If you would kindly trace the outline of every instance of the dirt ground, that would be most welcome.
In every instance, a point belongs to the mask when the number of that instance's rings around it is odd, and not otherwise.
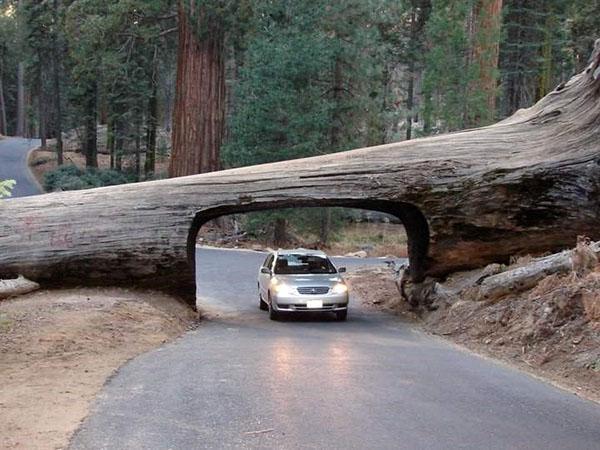
[[[548,276],[532,289],[516,295],[510,295],[495,301],[476,301],[461,299],[450,304],[443,304],[433,311],[413,311],[401,298],[395,283],[394,273],[388,269],[364,269],[348,274],[346,278],[354,291],[358,293],[366,307],[383,310],[393,313],[435,335],[441,336],[482,355],[496,359],[517,367],[583,397],[600,402],[600,267],[583,278],[577,278],[574,274]]]
[[[0,418],[0,449],[50,449],[65,448],[71,435],[86,416],[91,403],[108,378],[126,361],[177,337],[197,323],[196,316],[192,311],[174,298],[161,293],[133,291],[111,288],[43,291],[0,302]]]

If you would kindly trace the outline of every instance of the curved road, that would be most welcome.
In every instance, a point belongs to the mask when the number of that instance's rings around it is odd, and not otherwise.
[[[313,316],[274,322],[258,309],[255,280],[263,255],[251,252],[204,249],[198,251],[199,296],[203,306],[212,310],[211,318],[175,342],[141,356],[126,364],[107,384],[72,442],[72,449],[194,449],[265,448],[290,449],[600,449],[600,407],[505,366],[480,358],[418,331],[386,314],[362,310],[354,303],[346,323]],[[357,263],[342,259],[337,265]]]
[[[346,323],[335,322],[332,317],[308,316],[276,322],[269,321],[266,313],[258,310],[255,275],[264,255],[255,252],[229,251],[203,248],[198,251],[198,294],[202,307],[210,311],[211,318],[177,341],[139,357],[124,366],[108,383],[70,445],[75,449],[195,449],[199,448],[358,449],[441,449],[446,448],[543,449],[600,449],[600,407],[504,366],[469,354],[447,343],[424,334],[386,314],[362,310],[354,303]],[[0,140],[0,179],[16,179],[15,197],[41,193],[26,165],[28,150],[39,145],[39,140],[8,138]],[[337,265],[382,264],[380,260],[337,259]]]
[[[40,194],[41,192],[28,167],[27,161],[27,157],[30,150],[40,146],[40,140],[36,139],[31,139],[6,137],[0,139],[0,180],[14,179],[16,184],[12,192],[12,197],[21,197]]]

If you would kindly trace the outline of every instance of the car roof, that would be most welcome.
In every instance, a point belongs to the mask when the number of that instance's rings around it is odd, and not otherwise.
[[[300,248],[295,248],[297,249],[279,249],[275,252],[276,256],[283,255],[294,254],[307,255],[311,255],[323,257],[327,257],[327,256],[323,251]]]

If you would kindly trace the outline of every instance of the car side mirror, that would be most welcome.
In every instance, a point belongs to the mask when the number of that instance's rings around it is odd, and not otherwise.
[[[261,273],[264,274],[269,274],[269,275],[271,274],[271,270],[267,267],[261,267]]]
[[[346,271],[346,267],[340,267],[338,270],[339,273],[345,273]]]

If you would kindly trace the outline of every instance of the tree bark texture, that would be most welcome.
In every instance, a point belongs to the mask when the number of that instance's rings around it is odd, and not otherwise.
[[[407,109],[406,126],[406,140],[412,140],[412,131],[414,110],[414,93],[415,71],[415,58],[410,58],[408,62],[407,73],[408,71],[408,80],[406,104]],[[417,16],[416,5],[413,4],[410,15],[410,34],[409,47],[412,49],[416,48],[418,39],[417,30]]]
[[[57,163],[60,167],[64,162],[62,131],[62,116],[61,93],[61,89],[60,82],[62,53],[59,41],[56,33],[52,33],[52,48],[54,60],[53,63],[53,70],[52,74],[54,111],[55,115],[54,122],[54,126],[56,142]],[[53,21],[58,25],[58,15],[59,5],[58,0],[53,0]]]
[[[3,68],[1,60],[0,63],[0,135],[4,135],[8,134],[8,128],[6,112],[6,105],[4,92],[3,81],[4,76],[3,73]]]
[[[18,136],[25,137],[27,133],[26,112],[26,103],[25,82],[24,63],[19,61],[17,72],[17,116],[16,135]]]
[[[479,89],[485,96],[487,109],[491,116],[483,119],[488,122],[492,118],[496,108],[497,88],[497,83],[496,72],[498,68],[499,54],[499,47],[501,36],[500,30],[502,19],[502,8],[503,0],[479,0],[475,4],[473,14],[472,47],[473,59],[477,64],[479,71],[478,78],[475,87]]]
[[[579,234],[600,240],[600,40],[589,67],[534,105],[497,124],[483,128],[321,156],[164,180],[0,201],[0,273],[22,274],[35,281],[62,284],[123,284],[185,291],[194,303],[196,235],[203,223],[224,215],[269,209],[317,206],[341,206],[370,209],[393,214],[401,220],[407,230],[411,278],[418,283],[426,276],[442,276],[457,270],[480,267],[493,262],[507,263],[512,255],[560,250],[574,245]]]
[[[196,29],[198,24],[190,23],[192,17],[201,17],[201,13],[189,16],[182,5],[179,7],[179,43],[177,69],[177,78],[173,125],[172,149],[168,175],[175,177],[214,171],[219,169],[219,153],[224,132],[225,112],[225,73],[223,49],[224,43],[224,36],[218,25],[207,24],[208,30],[199,38]]]
[[[41,148],[46,150],[47,146],[47,124],[48,120],[47,115],[46,94],[44,88],[44,75],[40,69],[38,72],[38,113],[39,131],[39,135],[41,142]]]
[[[122,171],[122,162],[124,153],[125,141],[125,137],[126,131],[125,122],[121,114],[115,120],[115,141],[114,162],[114,166],[118,171]]]
[[[275,246],[280,247],[285,247],[288,241],[287,230],[287,219],[279,217],[275,219],[274,228],[274,242]]]
[[[110,169],[115,169],[115,123],[114,114],[109,114],[107,124],[107,150],[110,156]]]
[[[97,148],[97,85],[95,81],[91,81],[84,101],[85,113],[85,126],[84,149],[86,160],[86,167],[98,167]]]
[[[154,174],[156,167],[157,126],[158,107],[156,74],[154,73],[151,80],[152,86],[152,92],[148,102],[147,126],[146,143],[146,156],[145,160],[144,171],[146,178]]]

